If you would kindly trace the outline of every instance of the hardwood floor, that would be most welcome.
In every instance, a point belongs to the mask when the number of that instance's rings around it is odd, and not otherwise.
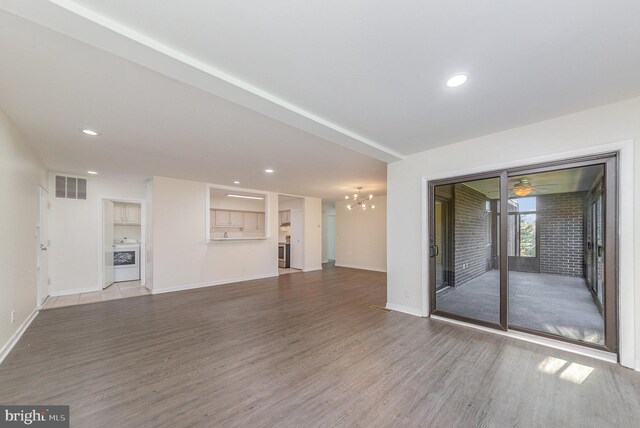
[[[72,426],[156,427],[161,426],[419,426],[448,427],[493,426],[640,427],[640,374],[613,364],[438,321],[373,309],[368,306],[386,304],[386,274],[342,268],[330,268],[320,271],[181,292],[130,298],[42,311],[0,367],[0,404],[70,404]]]

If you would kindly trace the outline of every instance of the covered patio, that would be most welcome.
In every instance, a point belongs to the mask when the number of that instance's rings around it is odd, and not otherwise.
[[[604,341],[604,319],[583,278],[551,274],[544,274],[509,271],[509,309],[508,320],[509,326],[520,327],[563,336],[569,338],[602,345]],[[499,270],[493,269],[458,287],[449,287],[438,292],[436,296],[437,309],[446,312],[480,320],[498,323],[500,311],[499,281]]]

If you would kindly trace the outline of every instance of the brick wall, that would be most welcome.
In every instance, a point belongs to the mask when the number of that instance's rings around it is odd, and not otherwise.
[[[454,239],[455,243],[454,256],[455,261],[453,282],[455,286],[460,286],[486,272],[491,261],[491,250],[486,247],[489,243],[488,230],[489,225],[487,218],[489,214],[486,209],[487,198],[481,193],[463,184],[455,184],[454,189]],[[463,264],[468,264],[467,268],[463,268]]]
[[[577,277],[584,277],[583,257],[584,247],[584,208],[586,192],[576,192],[538,196],[537,202],[538,222],[540,237],[540,272]]]

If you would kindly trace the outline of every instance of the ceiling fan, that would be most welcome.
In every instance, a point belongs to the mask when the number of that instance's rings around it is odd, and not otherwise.
[[[513,192],[516,196],[521,197],[527,196],[533,192],[534,194],[538,194],[540,190],[544,191],[546,188],[551,187],[558,186],[558,184],[553,184],[539,185],[533,186],[529,180],[525,178],[521,178],[513,187]]]

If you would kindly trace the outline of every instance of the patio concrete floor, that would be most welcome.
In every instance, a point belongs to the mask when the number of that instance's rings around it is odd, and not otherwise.
[[[510,326],[527,328],[592,343],[604,344],[604,320],[595,303],[584,279],[559,275],[518,272],[510,271],[509,276],[509,311],[508,320]],[[445,289],[436,295],[436,305],[438,310],[481,320],[499,323],[499,270],[491,270],[459,287]]]

